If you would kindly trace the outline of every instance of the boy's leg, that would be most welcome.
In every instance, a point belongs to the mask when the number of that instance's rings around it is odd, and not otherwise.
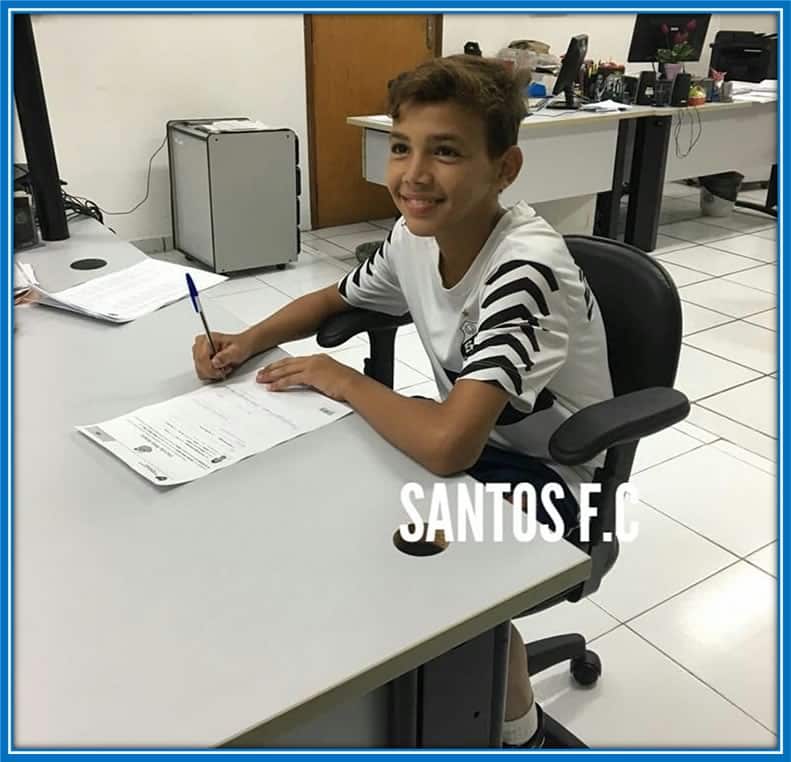
[[[541,746],[543,741],[542,713],[535,701],[529,675],[526,649],[519,631],[511,623],[504,730],[503,728],[503,741],[506,746]]]

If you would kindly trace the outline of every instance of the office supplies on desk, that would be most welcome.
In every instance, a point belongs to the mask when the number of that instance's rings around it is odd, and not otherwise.
[[[256,371],[246,374],[231,383],[207,385],[194,391],[97,424],[76,426],[77,430],[112,453],[136,472],[157,486],[171,486],[189,482],[342,418],[352,412],[351,408],[309,389],[275,392],[256,382]],[[287,354],[276,348],[263,355],[262,366]]]
[[[134,320],[186,296],[185,273],[191,273],[200,291],[226,280],[225,276],[184,267],[164,261],[147,258],[135,265],[57,292],[50,292],[39,286],[32,286],[42,304],[68,310],[111,322],[122,323]]]

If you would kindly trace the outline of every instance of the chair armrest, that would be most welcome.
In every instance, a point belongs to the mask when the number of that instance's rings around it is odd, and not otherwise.
[[[357,334],[365,332],[372,333],[395,329],[399,326],[413,322],[411,316],[408,312],[401,316],[393,316],[382,313],[355,308],[353,309],[333,315],[321,324],[317,333],[317,343],[323,347],[334,347],[342,344]]]
[[[614,446],[636,441],[643,437],[660,431],[686,418],[691,408],[687,397],[676,389],[664,387],[652,387],[623,395],[586,407],[574,414],[561,425],[552,436],[549,445],[549,451],[555,462],[565,465],[579,465],[587,462],[600,453]]]

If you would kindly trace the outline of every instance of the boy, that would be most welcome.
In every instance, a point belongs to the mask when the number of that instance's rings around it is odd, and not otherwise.
[[[454,56],[428,62],[390,82],[390,111],[393,121],[387,184],[401,216],[378,252],[337,284],[302,297],[265,320],[237,335],[213,334],[217,354],[211,359],[206,337],[198,336],[192,349],[199,377],[218,380],[255,354],[284,342],[312,335],[327,317],[356,306],[400,316],[409,310],[431,362],[442,402],[406,398],[325,355],[283,359],[260,370],[256,379],[276,391],[304,384],[347,403],[387,440],[439,476],[466,471],[481,482],[531,482],[537,490],[550,481],[564,485],[565,498],[555,502],[568,530],[576,524],[578,509],[573,487],[592,473],[549,465],[548,441],[558,426],[576,410],[612,396],[603,323],[594,299],[560,236],[524,202],[504,210],[498,197],[516,178],[523,164],[517,136],[525,111],[520,84],[497,62],[471,56]],[[512,624],[504,740],[508,746],[540,746],[543,740],[542,713],[533,699],[523,642]],[[549,521],[539,508],[538,521]]]

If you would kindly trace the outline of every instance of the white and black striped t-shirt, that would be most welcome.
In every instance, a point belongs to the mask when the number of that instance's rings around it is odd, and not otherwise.
[[[457,378],[471,379],[498,384],[511,396],[488,441],[493,445],[531,455],[552,464],[547,442],[559,425],[578,409],[613,396],[608,364],[605,330],[595,299],[560,235],[528,205],[520,202],[505,213],[462,280],[450,288],[444,288],[439,270],[439,250],[435,239],[411,235],[403,219],[397,221],[386,242],[373,257],[346,276],[339,284],[339,292],[350,305],[397,315],[410,312],[430,361],[441,396],[445,400]],[[593,463],[586,468],[574,469],[553,465],[578,497],[578,483],[591,477]]]

